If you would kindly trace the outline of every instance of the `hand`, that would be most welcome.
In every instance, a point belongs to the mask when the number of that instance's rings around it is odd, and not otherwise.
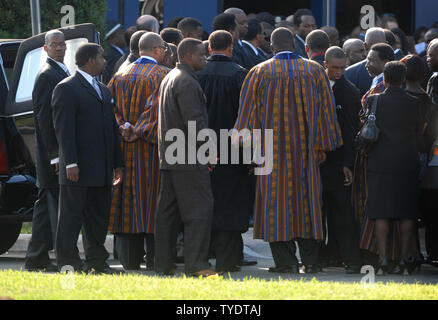
[[[69,168],[66,169],[67,179],[73,182],[78,182],[79,180],[79,167],[77,166]]]
[[[55,164],[55,171],[56,175],[59,175],[59,162]]]
[[[122,182],[123,178],[123,168],[118,168],[114,169],[113,186],[117,186],[118,185]]]
[[[327,154],[324,151],[320,150],[315,150],[315,156],[318,162],[318,165],[320,165],[325,162],[327,158]]]
[[[353,174],[351,170],[347,167],[343,167],[344,179],[344,186],[350,186],[353,182]]]

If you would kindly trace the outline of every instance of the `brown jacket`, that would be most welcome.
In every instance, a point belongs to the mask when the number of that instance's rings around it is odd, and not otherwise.
[[[159,158],[160,170],[196,170],[204,166],[198,163],[196,157],[198,146],[204,142],[188,144],[188,140],[195,141],[199,131],[208,127],[208,116],[206,106],[206,100],[204,94],[194,70],[182,63],[178,63],[176,67],[164,78],[160,86],[159,97],[158,136]],[[184,151],[181,153],[177,163],[169,163],[165,156],[167,148],[172,145],[168,152],[172,155],[177,154],[174,148],[176,145],[176,141],[184,142]],[[167,132],[172,129],[179,129],[185,135],[177,138],[173,135],[165,139]],[[196,125],[196,130],[189,130],[188,121],[195,121]]]

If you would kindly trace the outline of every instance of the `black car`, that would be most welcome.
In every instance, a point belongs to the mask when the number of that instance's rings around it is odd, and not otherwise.
[[[32,99],[32,92],[36,76],[41,66],[45,61],[47,56],[43,48],[45,37],[45,32],[24,40],[0,39],[0,254],[6,252],[16,241],[20,233],[23,222],[32,221],[33,206],[37,196],[35,160],[35,132]],[[67,48],[64,62],[72,73],[76,70],[74,57],[76,49],[80,44],[88,42],[99,43],[99,36],[93,24],[82,24],[59,29],[64,32]]]

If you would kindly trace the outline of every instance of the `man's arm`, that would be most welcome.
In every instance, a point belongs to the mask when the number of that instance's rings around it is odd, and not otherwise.
[[[53,117],[54,127],[57,140],[62,151],[66,166],[71,166],[74,164],[78,164],[77,150],[76,145],[76,98],[73,89],[65,83],[56,86],[54,90],[52,99]]]
[[[41,135],[41,139],[46,148],[48,154],[47,155],[49,159],[54,159],[58,157],[58,144],[55,133],[52,115],[52,111],[51,100],[53,91],[58,82],[58,79],[52,76],[43,73],[40,75],[35,83],[33,93],[33,101],[35,114],[36,124],[39,128]]]

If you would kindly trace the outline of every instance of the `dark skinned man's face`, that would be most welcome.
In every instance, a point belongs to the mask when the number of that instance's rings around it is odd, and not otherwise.
[[[427,57],[427,62],[433,72],[437,72],[438,70],[438,42],[436,43],[435,43],[428,48]]]
[[[378,55],[378,52],[372,50],[368,53],[366,65],[365,66],[368,72],[372,77],[377,76],[383,72],[384,68],[385,65],[387,61],[381,60]]]
[[[47,53],[48,56],[56,61],[63,63],[66,50],[66,46],[65,39],[63,35],[64,34],[56,34],[58,33],[51,35],[49,39],[48,38],[48,43],[44,45],[44,49]]]
[[[242,38],[245,36],[248,31],[248,19],[246,15],[247,14],[238,14],[234,17],[236,17],[236,22],[240,38]]]
[[[346,59],[339,59],[333,58],[328,61],[325,62],[326,66],[326,70],[328,78],[333,81],[336,81],[340,79],[344,72],[346,67]]]
[[[305,39],[310,32],[316,29],[316,22],[313,16],[308,16],[306,15],[301,17],[301,23],[298,28],[297,30],[297,34],[302,38]]]

